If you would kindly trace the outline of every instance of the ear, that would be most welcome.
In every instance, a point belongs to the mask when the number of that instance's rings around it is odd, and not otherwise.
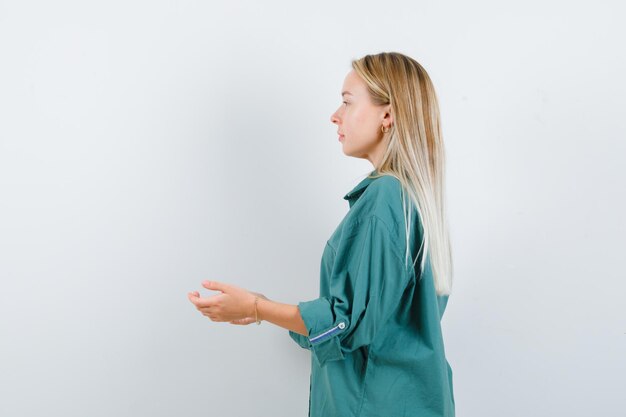
[[[393,123],[393,116],[391,113],[391,104],[388,104],[382,108],[382,113],[384,121],[385,119],[389,124]]]
[[[388,122],[386,124],[389,126],[393,125],[394,119],[393,121],[393,116],[391,112],[391,105],[389,104],[383,108],[383,119]]]

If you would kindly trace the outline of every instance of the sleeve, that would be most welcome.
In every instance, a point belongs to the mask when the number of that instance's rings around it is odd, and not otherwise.
[[[298,308],[308,331],[308,337],[289,330],[290,337],[302,347],[311,350],[319,365],[323,366],[329,361],[344,359],[344,354],[369,344],[389,319],[398,306],[409,279],[409,269],[405,266],[396,244],[398,237],[394,238],[387,226],[380,218],[373,216],[344,232],[335,252],[335,256],[329,271],[329,294],[313,300],[299,302]]]

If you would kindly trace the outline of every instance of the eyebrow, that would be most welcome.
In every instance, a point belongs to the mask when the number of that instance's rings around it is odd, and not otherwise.
[[[351,95],[353,94],[348,91],[343,91],[341,95],[342,95],[342,96],[346,94]]]

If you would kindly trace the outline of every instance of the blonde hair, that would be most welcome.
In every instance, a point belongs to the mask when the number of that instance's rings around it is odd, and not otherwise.
[[[406,232],[406,263],[410,255],[410,243],[411,206],[407,204],[405,196],[407,192],[418,213],[423,228],[422,241],[413,266],[424,249],[420,270],[424,271],[426,260],[429,255],[434,278],[435,290],[438,295],[450,295],[452,288],[453,264],[446,208],[445,179],[445,153],[440,124],[439,105],[433,84],[425,69],[414,59],[397,52],[387,52],[362,57],[351,62],[352,68],[365,82],[372,102],[376,105],[391,105],[393,120],[389,134],[389,142],[381,161],[376,169],[378,174],[369,178],[376,178],[383,175],[391,175],[397,178],[402,186],[402,200]]]

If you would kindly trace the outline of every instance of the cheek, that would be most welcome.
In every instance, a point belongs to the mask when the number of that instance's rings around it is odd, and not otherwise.
[[[377,129],[374,115],[366,109],[359,109],[355,108],[353,112],[349,116],[347,125],[348,125],[352,141],[356,143],[367,144],[376,140],[376,129]]]
[[[355,106],[348,112],[346,112],[344,119],[344,123],[349,132],[357,135],[361,135],[369,130],[368,121],[371,125],[371,120],[369,116],[365,110]]]

